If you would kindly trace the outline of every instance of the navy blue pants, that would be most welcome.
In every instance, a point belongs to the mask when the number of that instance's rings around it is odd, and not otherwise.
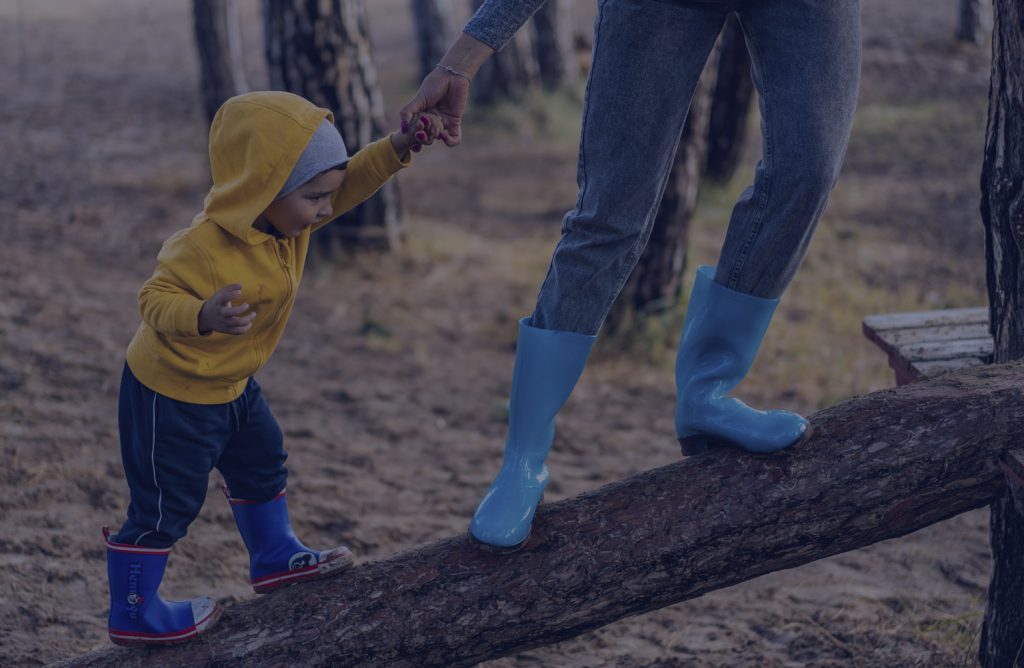
[[[287,475],[282,433],[256,381],[250,378],[243,394],[227,404],[194,404],[175,400],[151,390],[138,381],[126,364],[122,376],[119,400],[119,424],[122,460],[131,496],[126,521],[114,538],[115,542],[161,548],[169,547],[184,536],[203,505],[208,487],[209,474],[214,467],[220,471],[233,497],[261,502],[274,498],[285,486]]]

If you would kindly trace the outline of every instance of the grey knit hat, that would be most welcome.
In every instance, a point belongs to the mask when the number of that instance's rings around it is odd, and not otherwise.
[[[289,177],[275,199],[280,199],[291,193],[311,179],[324,171],[344,165],[348,162],[349,158],[345,145],[336,127],[325,118],[319,128],[315,131],[305,149],[299,158]]]

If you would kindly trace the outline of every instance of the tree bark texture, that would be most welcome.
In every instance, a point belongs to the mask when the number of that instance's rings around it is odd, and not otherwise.
[[[522,101],[537,87],[539,80],[539,72],[535,55],[531,31],[520,29],[515,35],[503,48],[488,59],[477,72],[471,89],[474,101],[483,105],[491,105],[503,100]],[[475,11],[483,4],[484,0],[471,0],[471,9]]]
[[[193,0],[193,14],[195,35],[200,64],[200,78],[202,103],[207,120],[211,121],[221,105],[229,98],[247,91],[240,25],[236,0]]]
[[[993,551],[993,573],[988,592],[986,613],[979,646],[979,662],[987,668],[1019,668],[1024,665],[1024,604],[1020,597],[1024,589],[1024,488],[1013,489],[1009,484],[1007,490],[992,506],[990,533]]]
[[[812,416],[813,435],[801,445],[765,457],[724,450],[686,459],[570,499],[540,506],[528,543],[518,551],[500,554],[482,547],[463,534],[358,566],[337,577],[292,588],[231,606],[204,639],[177,647],[147,652],[112,649],[77,658],[69,666],[239,665],[280,666],[464,666],[569,638],[622,618],[663,607],[770,573],[902,535],[999,499],[1006,484],[1000,463],[1019,442],[1020,425],[1024,423],[1024,363],[982,367],[852,399]],[[678,447],[667,434],[665,448]]]
[[[419,79],[423,78],[431,72],[444,55],[452,39],[451,32],[452,13],[451,0],[411,0],[411,6],[414,22],[420,67]]]
[[[693,95],[690,107],[646,246],[611,310],[606,322],[609,332],[620,332],[632,328],[640,317],[669,310],[678,304],[683,285],[689,225],[694,212],[707,149],[708,125],[718,63],[718,46],[712,51]]]
[[[295,93],[334,112],[337,126],[351,154],[387,133],[382,96],[371,55],[365,0],[264,0],[265,44],[271,88]],[[392,180],[366,202],[341,216],[340,220],[318,232],[312,239],[319,249],[330,254],[338,245],[353,245],[387,249],[397,248],[401,243],[400,202],[396,184]]]
[[[532,22],[535,54],[541,82],[545,89],[552,91],[573,85],[579,77],[579,65],[574,55],[571,17],[569,13],[569,0],[549,0],[534,14]]]
[[[987,277],[990,308],[990,326],[994,341],[994,361],[998,363],[1024,359],[1024,265],[1021,260],[1024,249],[1024,67],[1024,0],[994,0],[993,55],[985,152],[981,181],[981,212],[986,235]],[[993,571],[978,658],[986,668],[1024,666],[1024,504],[1016,503],[1009,490],[992,508],[991,531]]]
[[[719,40],[719,56],[718,71],[713,93],[708,130],[708,144],[705,177],[719,183],[726,183],[736,171],[747,134],[747,119],[754,96],[754,87],[750,72],[750,59],[741,25],[737,17],[733,14],[727,21]]]
[[[990,301],[991,328],[994,340],[994,362],[1024,359],[1024,66],[1024,0],[996,0],[994,13],[993,52],[989,112],[984,160],[981,179],[981,212],[986,235],[987,278]]]
[[[979,44],[983,41],[983,36],[981,24],[981,0],[960,0],[957,34],[957,39],[961,41],[973,44]]]

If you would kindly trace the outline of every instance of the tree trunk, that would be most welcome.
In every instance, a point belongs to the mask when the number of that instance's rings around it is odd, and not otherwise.
[[[981,26],[981,0],[960,0],[959,19],[957,33],[957,39],[964,42],[975,44],[981,44],[983,37]]]
[[[754,88],[750,72],[750,60],[743,32],[737,17],[733,14],[727,21],[719,40],[720,50],[717,80],[712,99],[708,135],[708,146],[705,177],[719,183],[727,183],[736,171],[746,137],[747,119],[754,94]]]
[[[646,247],[606,319],[606,326],[612,334],[630,330],[642,316],[668,311],[677,305],[682,291],[689,225],[696,206],[699,186],[706,155],[708,124],[718,61],[718,47],[711,53],[694,93],[675,156]]]
[[[540,79],[545,89],[552,91],[574,85],[579,76],[579,66],[573,52],[572,26],[568,0],[548,0],[534,15],[532,21],[535,53]]]
[[[194,29],[200,64],[201,97],[207,121],[211,121],[219,108],[228,98],[247,91],[239,17],[236,0],[193,0]]]
[[[1024,359],[1024,191],[1024,68],[1024,0],[994,0],[993,58],[989,97],[990,101],[984,160],[981,181],[981,212],[986,234],[987,277],[990,306],[990,326],[994,341],[994,363]],[[993,558],[993,572],[978,659],[987,668],[1024,666],[1024,503],[1015,504],[1009,490],[992,509],[991,534]]]
[[[1024,363],[982,367],[852,399],[812,416],[813,436],[796,448],[761,457],[722,450],[646,472],[572,499],[540,506],[527,546],[512,553],[497,553],[481,547],[464,534],[356,567],[342,575],[230,606],[216,626],[198,642],[150,652],[111,649],[76,659],[70,666],[228,665],[291,666],[464,666],[570,638],[621,618],[660,608],[753,578],[902,535],[994,501],[1004,490],[1001,462],[1013,463],[1010,449],[1019,446],[1020,425],[1024,423]]]
[[[423,78],[432,71],[445,53],[451,40],[451,0],[411,0],[411,6],[416,34],[420,67],[419,79]]]
[[[265,42],[271,88],[295,93],[334,112],[337,126],[351,154],[387,133],[382,97],[371,55],[364,0],[264,0]],[[400,204],[397,186],[393,179],[368,200],[313,236],[313,242],[318,249],[330,255],[340,246],[351,246],[393,249],[401,244]]]
[[[501,50],[488,59],[478,71],[474,79],[472,90],[474,101],[483,105],[490,105],[502,100],[522,101],[537,87],[539,78],[538,66],[534,53],[531,31],[519,30],[508,44]],[[482,5],[485,0],[470,0],[473,12]]]

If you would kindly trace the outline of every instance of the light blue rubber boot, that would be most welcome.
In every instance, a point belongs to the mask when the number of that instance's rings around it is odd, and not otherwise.
[[[548,481],[548,471],[544,462],[554,437],[556,415],[568,398],[581,374],[596,337],[577,333],[540,329],[529,326],[525,317],[520,323],[509,410],[509,430],[501,469],[475,513],[470,528],[472,536],[486,544],[502,548],[511,548],[523,543],[528,536],[534,515]]]
[[[211,598],[203,597],[182,601],[163,601],[158,592],[171,548],[153,548],[112,542],[105,526],[103,531],[106,544],[110,600],[110,609],[108,619],[108,633],[112,642],[119,645],[135,646],[142,645],[166,645],[182,643],[206,631],[219,617],[221,609]]]
[[[250,581],[256,593],[261,594],[268,593],[280,587],[337,574],[353,563],[353,555],[346,547],[338,547],[321,551],[310,549],[297,539],[291,526],[284,490],[268,502],[257,502],[231,497],[226,485],[222,489],[230,504],[237,526],[250,555]]]
[[[764,411],[754,409],[726,395],[741,382],[751,367],[779,300],[760,298],[732,290],[714,281],[714,267],[700,266],[688,306],[676,363],[677,398],[676,429],[684,456],[699,454],[711,446],[730,446],[757,453],[773,452],[794,444],[808,433],[809,421],[796,414],[780,410]]]

